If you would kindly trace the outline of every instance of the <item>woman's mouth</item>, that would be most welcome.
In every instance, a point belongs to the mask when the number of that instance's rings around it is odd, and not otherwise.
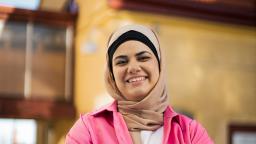
[[[127,80],[126,82],[131,83],[138,83],[143,81],[147,79],[148,78],[144,76],[140,76],[138,77],[134,77]]]

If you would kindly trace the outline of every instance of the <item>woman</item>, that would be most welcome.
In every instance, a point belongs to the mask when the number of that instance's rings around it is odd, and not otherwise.
[[[158,39],[154,32],[148,28],[140,25],[128,25],[119,29],[111,35],[108,45],[107,60],[107,66],[105,75],[106,86],[109,93],[115,100],[112,104],[94,112],[85,115],[81,115],[80,119],[76,122],[67,135],[66,142],[68,144],[118,144],[178,144],[209,144],[213,143],[208,136],[206,131],[199,123],[173,111],[168,105],[168,98],[166,90],[164,57],[162,57]]]

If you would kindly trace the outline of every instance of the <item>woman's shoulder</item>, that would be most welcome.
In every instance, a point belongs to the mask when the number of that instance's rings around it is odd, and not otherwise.
[[[114,111],[116,106],[115,102],[113,102],[94,111],[82,114],[80,114],[80,116],[76,121],[75,123],[69,131],[66,137],[66,141],[69,143],[75,143],[72,141],[78,141],[78,144],[80,141],[89,142],[91,141],[91,132],[93,132],[93,125],[101,124],[105,123],[105,121],[109,119],[110,115],[109,116],[109,112]]]
[[[204,128],[200,122],[185,115],[177,113],[170,108],[169,115],[171,115],[173,116],[171,120],[173,123],[177,123],[174,125],[176,125],[181,128],[181,129],[185,135],[187,135],[190,140],[192,144],[195,143],[213,144],[213,142],[210,137],[209,137],[207,132],[205,128]]]
[[[200,122],[194,119],[192,119],[184,115],[182,115],[180,114],[179,116],[182,122],[180,122],[187,126],[189,132],[191,143],[200,143],[209,144],[213,144],[213,142],[209,136],[206,129],[203,126]]]
[[[194,133],[198,132],[202,132],[206,130],[205,129],[200,122],[185,115],[181,114],[177,114],[177,118],[175,118],[179,120],[177,120],[182,127],[188,127],[190,132]]]
[[[80,117],[75,123],[69,131],[67,135],[66,136],[66,144],[73,144],[82,143],[84,140],[84,142],[88,142],[91,143],[91,139],[88,127],[87,126],[87,122],[85,122],[85,120],[88,115],[86,114],[82,115],[80,115]]]
[[[193,128],[191,129],[198,127],[202,128],[200,127],[202,127],[200,123],[194,119],[183,114],[182,114],[175,112],[171,106],[169,106],[165,112],[165,116],[168,117],[172,118],[171,119],[174,123],[178,123],[180,126],[185,128],[186,127]]]

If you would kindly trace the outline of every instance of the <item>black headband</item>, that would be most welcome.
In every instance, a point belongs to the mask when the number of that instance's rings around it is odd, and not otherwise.
[[[154,45],[149,39],[148,37],[147,37],[143,34],[137,31],[131,30],[126,32],[119,37],[109,46],[108,51],[108,55],[109,59],[108,60],[110,71],[113,75],[112,63],[113,55],[118,47],[123,43],[129,40],[136,40],[141,42],[148,46],[152,51],[157,59],[159,67],[159,71],[160,69],[160,59],[159,59],[157,51]]]

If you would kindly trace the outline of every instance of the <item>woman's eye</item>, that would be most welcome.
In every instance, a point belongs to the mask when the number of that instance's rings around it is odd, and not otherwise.
[[[142,56],[144,57],[138,57],[138,60],[141,61],[146,61],[150,59],[150,57],[146,56]]]
[[[116,62],[116,65],[123,65],[127,63],[127,61],[125,60],[120,60]]]

